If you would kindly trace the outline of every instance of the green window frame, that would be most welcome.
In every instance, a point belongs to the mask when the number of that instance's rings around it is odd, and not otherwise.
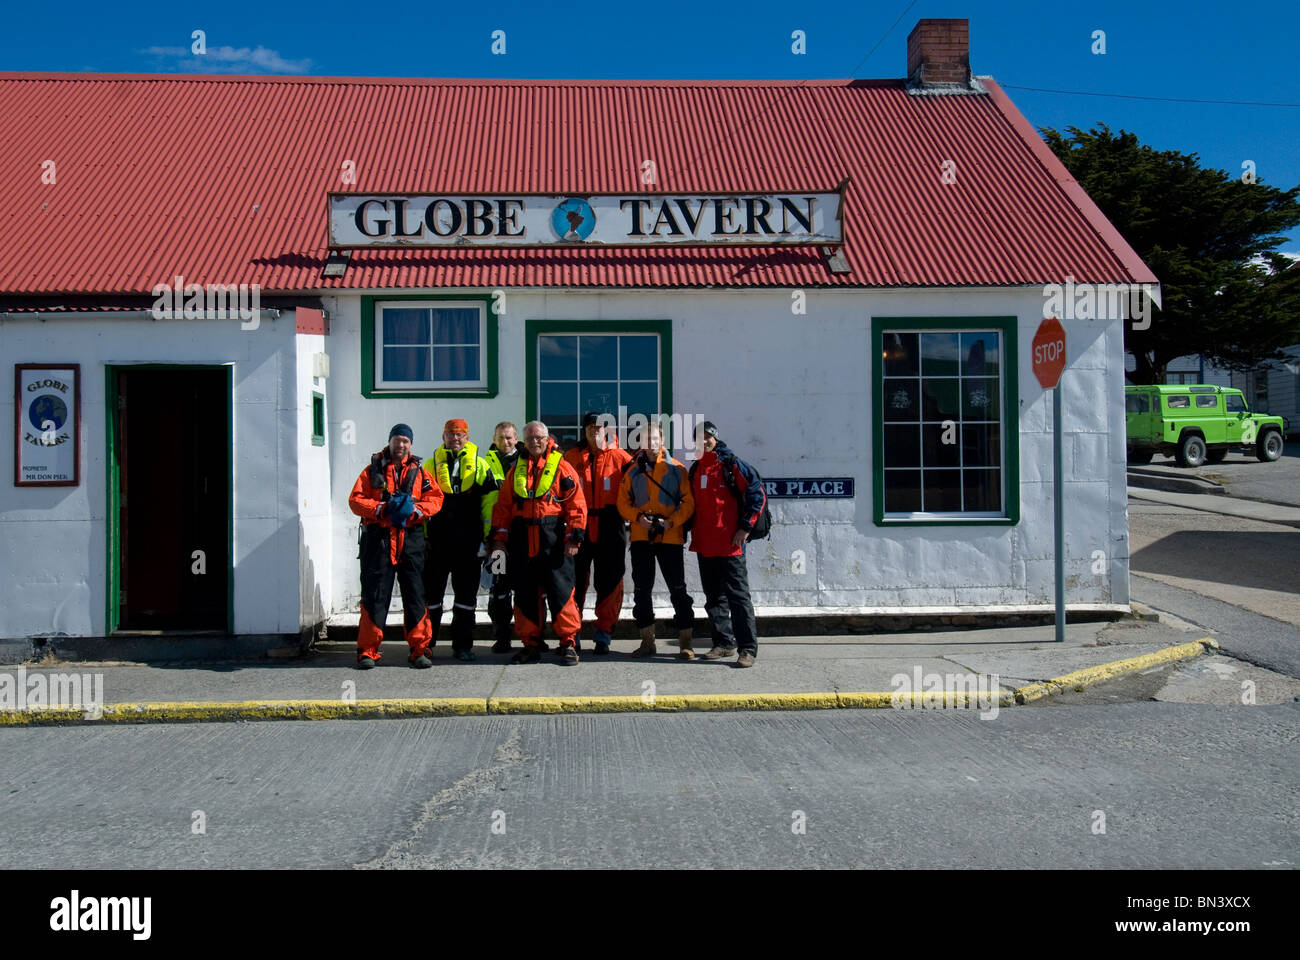
[[[360,343],[361,367],[361,390],[363,397],[370,399],[381,398],[493,398],[498,392],[498,318],[493,309],[492,296],[485,294],[444,294],[376,295],[362,297]],[[413,306],[425,301],[431,306],[445,306],[453,302],[482,305],[484,332],[481,354],[484,385],[470,388],[432,386],[425,388],[384,386],[375,366],[380,358],[376,349],[376,313],[382,309],[381,305],[400,300]]]
[[[876,526],[1014,526],[1019,522],[1020,502],[1019,451],[1018,334],[1015,316],[977,316],[921,317],[873,316],[871,320],[872,375],[871,388],[873,428],[873,518]],[[885,339],[887,334],[958,334],[959,360],[963,334],[969,336],[982,332],[997,333],[1000,352],[997,380],[999,456],[1001,511],[885,512],[885,454],[886,414]],[[919,449],[925,450],[925,427],[943,430],[939,422],[929,423],[924,414],[925,381],[956,380],[959,412],[953,420],[957,431],[957,464],[945,464],[941,469],[959,471],[964,503],[966,474],[978,468],[965,465],[966,423],[969,418],[973,436],[978,428],[987,437],[991,418],[983,422],[965,416],[966,402],[962,389],[967,378],[964,364],[951,374],[926,374],[918,358],[917,399],[923,408],[917,423]],[[923,460],[919,471],[927,469]]]
[[[312,432],[311,441],[313,446],[325,446],[325,397],[321,392],[312,391]]]
[[[659,354],[658,361],[659,411],[648,411],[670,417],[672,412],[672,361],[671,320],[526,320],[525,325],[526,365],[526,388],[525,405],[526,419],[531,421],[539,418],[541,382],[539,378],[539,337],[546,336],[633,335],[653,334],[658,336]],[[620,429],[620,443],[626,444],[626,432]],[[617,417],[618,409],[608,411]],[[586,411],[578,410],[579,416]]]

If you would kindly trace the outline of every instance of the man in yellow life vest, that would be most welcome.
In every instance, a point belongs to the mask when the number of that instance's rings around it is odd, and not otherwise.
[[[451,419],[444,424],[443,443],[423,465],[443,493],[443,508],[426,527],[427,550],[424,567],[425,597],[432,629],[431,647],[436,643],[442,618],[444,597],[449,576],[453,587],[452,645],[454,659],[466,662],[476,660],[473,650],[473,634],[483,548],[497,498],[498,482],[487,461],[478,456],[476,445],[468,441],[469,427],[464,419]]]
[[[511,663],[535,663],[541,658],[541,636],[548,604],[551,612],[553,628],[560,642],[559,654],[565,666],[579,663],[576,639],[582,619],[574,598],[574,559],[585,536],[587,524],[586,506],[578,474],[562,455],[544,423],[534,420],[524,426],[523,437],[528,459],[521,456],[503,482],[493,515],[492,549],[499,560],[508,553],[508,571],[515,599],[514,625],[525,647],[511,658]]]

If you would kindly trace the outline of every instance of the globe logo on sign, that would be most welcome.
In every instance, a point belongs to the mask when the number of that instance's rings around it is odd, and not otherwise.
[[[43,431],[47,429],[45,422],[52,422],[55,430],[61,429],[67,419],[67,407],[61,398],[56,395],[47,394],[39,396],[33,400],[29,407],[29,419],[35,429]]]
[[[552,215],[552,226],[558,236],[565,241],[579,242],[588,239],[595,225],[595,216],[590,206],[585,200],[578,198],[569,198],[558,204]]]

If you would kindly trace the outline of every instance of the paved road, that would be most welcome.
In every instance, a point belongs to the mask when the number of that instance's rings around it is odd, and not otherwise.
[[[1005,709],[991,720],[974,713],[881,710],[775,714],[506,717],[0,730],[0,766],[11,772],[0,807],[0,835],[21,840],[0,845],[0,868],[67,867],[792,867],[1290,867],[1300,863],[1300,704],[1242,707],[1149,702]],[[206,834],[191,832],[196,810],[206,818]]]
[[[1300,531],[1291,526],[1129,498],[1131,573],[1242,607],[1294,625],[1300,625]]]
[[[1276,524],[1129,499],[1131,566],[1130,591],[1134,599],[1201,627],[1237,657],[1300,678],[1300,530]]]

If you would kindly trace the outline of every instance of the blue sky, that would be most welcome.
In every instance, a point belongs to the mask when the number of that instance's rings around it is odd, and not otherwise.
[[[1145,144],[1199,154],[1203,163],[1240,175],[1244,161],[1254,161],[1259,180],[1286,188],[1300,183],[1300,106],[1262,106],[1128,99],[1041,92],[1016,87],[1176,99],[1267,102],[1300,105],[1300,76],[1293,45],[1300,28],[1300,6],[1293,2],[1211,3],[1142,2],[1039,2],[984,0],[790,3],[786,0],[711,3],[650,0],[646,2],[504,3],[341,3],[324,0],[307,5],[232,2],[177,5],[149,0],[135,5],[68,3],[10,5],[0,42],[0,69],[42,71],[283,73],[295,75],[677,79],[769,79],[902,77],[907,34],[922,17],[969,17],[973,70],[996,77],[1035,126],[1093,126],[1100,122],[1135,132]],[[208,55],[191,56],[192,30],[205,30]],[[506,55],[491,53],[492,31],[505,30]],[[791,53],[793,30],[806,32],[805,55]],[[1105,31],[1105,54],[1092,53],[1095,30]],[[1300,234],[1286,248],[1300,250]]]

